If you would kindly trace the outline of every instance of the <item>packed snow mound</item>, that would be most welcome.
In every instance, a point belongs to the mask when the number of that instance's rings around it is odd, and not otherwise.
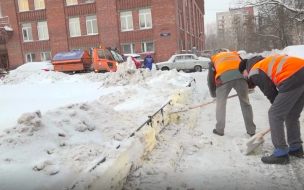
[[[266,51],[259,53],[248,53],[246,54],[244,53],[240,55],[242,57],[240,58],[247,59],[252,58],[252,57],[260,55],[264,57],[267,57],[278,54],[281,54],[281,50],[275,49],[271,51]]]
[[[141,81],[143,81],[152,76],[152,74],[161,75],[161,71],[152,72],[148,69],[136,69],[135,65],[131,58],[126,61],[126,62],[119,64],[116,72],[98,73],[84,73],[71,75],[60,72],[49,71],[47,72],[42,70],[38,72],[12,70],[9,75],[0,80],[0,84],[7,85],[21,84],[22,83],[26,84],[51,83],[74,82],[103,82],[103,87],[116,86],[124,86],[130,84],[135,84]]]
[[[45,112],[38,111],[24,113],[16,120],[15,124],[6,129],[0,133],[0,150],[2,153],[0,156],[0,164],[7,166],[11,170],[18,168],[19,173],[28,173],[39,181],[51,176],[56,178],[65,179],[65,185],[75,180],[77,176],[84,173],[102,158],[111,150],[116,150],[116,147],[129,137],[131,133],[137,130],[143,123],[147,121],[149,115],[153,115],[156,111],[170,100],[174,103],[179,99],[184,98],[183,94],[192,92],[191,88],[186,87],[192,79],[183,73],[179,73],[175,70],[164,72],[156,72],[153,76],[150,70],[146,69],[134,69],[125,62],[116,73],[75,75],[71,76],[63,73],[51,72],[46,72],[43,77],[49,77],[55,82],[73,80],[98,80],[98,76],[107,76],[111,78],[111,84],[120,80],[114,76],[119,75],[125,76],[119,81],[129,84],[132,77],[136,78],[136,84],[124,86],[123,90],[100,96],[96,101],[70,104]],[[10,180],[4,184],[4,189],[59,189],[63,187],[63,184],[58,183],[45,187],[40,184],[30,184],[24,188],[20,188],[20,183],[13,184]],[[176,121],[177,116],[169,116],[164,111],[163,121],[166,125],[171,121]],[[20,156],[16,156],[16,150],[18,153]],[[30,80],[25,77],[24,80]],[[56,76],[58,81],[55,81]],[[22,170],[19,166],[22,165]]]

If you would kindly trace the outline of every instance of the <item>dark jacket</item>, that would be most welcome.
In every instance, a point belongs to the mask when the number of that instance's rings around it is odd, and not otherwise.
[[[152,64],[154,63],[154,59],[150,56],[152,55],[147,55],[144,60],[144,64],[145,68],[149,68],[151,71],[152,68]]]
[[[278,93],[283,93],[294,89],[303,85],[304,85],[304,67],[302,67],[302,68],[290,77],[283,81],[277,86],[275,85],[265,72],[260,69],[259,68],[257,74],[252,75],[249,79],[254,85],[258,86],[265,96],[270,100],[271,104],[273,103]],[[249,59],[248,60],[246,64],[246,70],[249,71],[255,64],[263,59],[265,59],[261,56],[256,56]]]

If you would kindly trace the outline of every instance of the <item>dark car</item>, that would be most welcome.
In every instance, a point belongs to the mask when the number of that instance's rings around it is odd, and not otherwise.
[[[8,74],[8,72],[0,68],[0,79],[4,77]]]

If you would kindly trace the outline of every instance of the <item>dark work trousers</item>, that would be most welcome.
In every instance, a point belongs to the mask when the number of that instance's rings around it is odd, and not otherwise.
[[[246,129],[248,134],[255,134],[256,130],[256,126],[253,121],[253,114],[252,107],[249,101],[248,92],[248,84],[246,80],[244,79],[237,79],[228,82],[216,88],[216,95],[217,93],[216,102],[216,121],[217,119],[216,128],[217,132],[224,134],[225,123],[226,117],[226,108],[227,98],[232,88],[236,90],[239,99],[243,117],[245,123]]]
[[[290,147],[296,147],[302,144],[301,136],[300,131],[300,123],[299,119],[304,106],[304,85],[302,86],[290,91],[282,93],[278,93],[273,103],[268,112],[272,141],[275,149],[285,151],[290,150],[286,143],[285,136],[284,123],[285,121],[287,136],[287,140]]]

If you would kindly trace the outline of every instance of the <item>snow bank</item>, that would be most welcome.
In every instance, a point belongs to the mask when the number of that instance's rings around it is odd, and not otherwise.
[[[110,174],[119,175],[116,181],[112,181],[111,185],[118,186],[125,180],[126,173],[138,159],[152,151],[156,144],[155,135],[161,130],[162,126],[172,122],[176,122],[178,115],[168,115],[166,106],[163,115],[158,114],[153,117],[152,123],[153,127],[146,126],[130,140],[129,136],[162,106],[172,99],[172,104],[185,102],[185,98],[191,88],[185,87],[192,79],[186,75],[179,73],[175,70],[164,72],[156,72],[153,76],[149,70],[134,70],[126,63],[115,73],[98,74],[92,73],[80,75],[68,75],[57,72],[47,72],[38,75],[33,73],[28,75],[20,72],[14,72],[3,83],[13,85],[24,83],[29,83],[33,85],[40,83],[54,83],[89,80],[95,81],[105,76],[107,80],[100,88],[106,88],[117,83],[125,85],[123,89],[106,95],[102,95],[96,101],[71,104],[42,113],[39,110],[22,114],[16,121],[16,125],[9,128],[0,136],[0,161],[1,171],[7,175],[0,175],[0,186],[4,189],[22,189],[26,190],[39,189],[59,189],[69,186],[79,176],[89,174],[85,179],[84,186],[94,185],[95,180]],[[106,164],[96,170],[89,171],[104,157],[108,158]],[[126,161],[125,169],[118,168],[121,159]],[[36,183],[27,183],[30,181],[39,181]],[[115,75],[122,75],[121,79]],[[120,145],[122,149],[116,149]],[[106,170],[107,166],[112,170]]]

